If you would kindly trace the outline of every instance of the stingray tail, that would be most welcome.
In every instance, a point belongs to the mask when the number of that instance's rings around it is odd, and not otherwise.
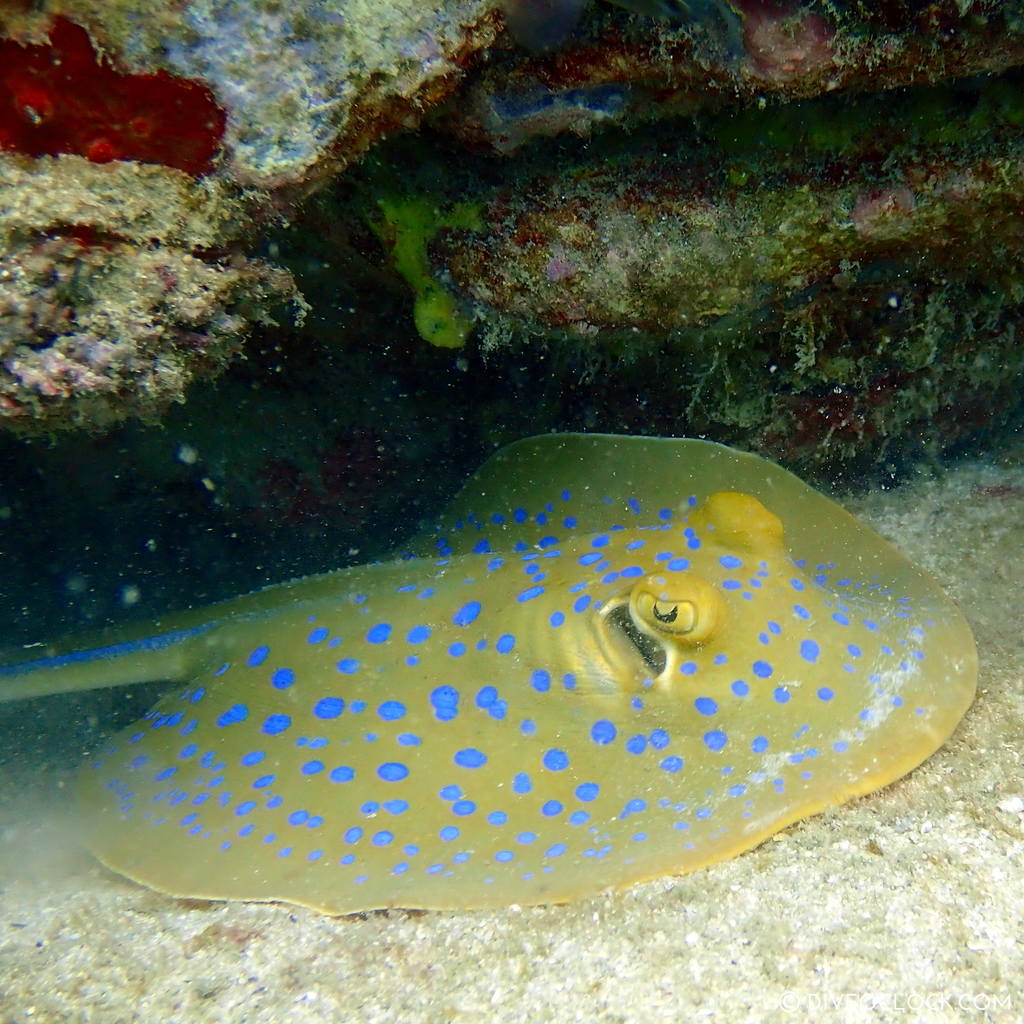
[[[193,663],[197,639],[220,624],[215,620],[147,635],[58,652],[44,644],[24,649],[21,653],[39,652],[40,656],[0,664],[0,702],[135,683],[162,680],[171,681],[186,678]]]
[[[152,621],[54,645],[42,644],[0,653],[0,702],[152,681],[176,681],[189,679],[202,664],[218,656],[229,639],[230,630],[219,631],[219,627],[244,619],[262,619],[285,605],[335,596],[339,586],[333,572],[274,585],[209,606],[175,612]]]

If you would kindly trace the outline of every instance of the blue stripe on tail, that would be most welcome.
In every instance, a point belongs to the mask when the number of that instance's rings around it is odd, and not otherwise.
[[[17,663],[0,667],[0,678],[16,677],[40,670],[61,668],[68,665],[115,659],[129,654],[162,650],[201,634],[213,628],[218,623],[210,622],[190,628],[91,649],[75,651],[64,654]]]

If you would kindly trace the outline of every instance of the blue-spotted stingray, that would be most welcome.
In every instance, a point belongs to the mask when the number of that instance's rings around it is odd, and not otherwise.
[[[689,871],[743,852],[793,822],[890,783],[919,764],[946,740],[974,697],[977,655],[969,625],[934,580],[832,501],[764,459],[704,441],[566,434],[526,439],[495,454],[460,492],[436,533],[414,542],[407,557],[285,583],[217,606],[166,618],[129,637],[81,652],[57,653],[0,669],[11,697],[161,679],[178,683],[142,720],[119,733],[84,766],[78,794],[86,842],[105,865],[148,886],[181,897],[291,902],[338,914],[381,908],[471,908],[567,901],[653,877]]]

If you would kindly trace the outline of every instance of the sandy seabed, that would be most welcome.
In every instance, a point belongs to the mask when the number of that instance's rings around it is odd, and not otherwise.
[[[896,489],[845,502],[942,583],[966,613],[976,634],[981,664],[978,698],[949,743],[910,776],[878,793],[792,827],[754,851],[682,878],[667,878],[569,906],[478,912],[386,912],[340,919],[289,906],[183,902],[147,890],[105,871],[76,842],[64,793],[69,765],[58,756],[40,764],[0,763],[0,1023],[304,1024],[308,1022],[467,1022],[719,1022],[824,1020],[846,1022],[1021,1021],[1024,1011],[1024,467],[975,461]]]

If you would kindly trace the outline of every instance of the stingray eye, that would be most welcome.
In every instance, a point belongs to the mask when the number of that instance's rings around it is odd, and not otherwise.
[[[703,643],[724,626],[726,615],[726,604],[719,592],[699,576],[687,573],[667,580],[659,577],[649,577],[637,583],[631,591],[629,599],[629,613],[635,627],[650,636],[659,637],[689,646]]]
[[[639,617],[638,625],[642,625],[645,620],[648,628],[658,633],[670,636],[684,635],[692,632],[699,618],[698,610],[693,600],[686,598],[680,599],[660,598],[647,589],[631,595],[631,611],[635,618]]]
[[[655,602],[652,607],[652,611],[655,618],[659,623],[666,624],[670,624],[675,622],[678,616],[679,605],[674,605],[668,610],[659,606],[658,602]]]
[[[645,676],[664,682],[676,673],[687,649],[699,646],[719,635],[727,623],[727,607],[724,598],[712,585],[696,574],[678,573],[669,577],[649,576],[607,601],[598,613],[596,628],[604,655],[612,664],[635,663],[637,654],[642,660]]]

